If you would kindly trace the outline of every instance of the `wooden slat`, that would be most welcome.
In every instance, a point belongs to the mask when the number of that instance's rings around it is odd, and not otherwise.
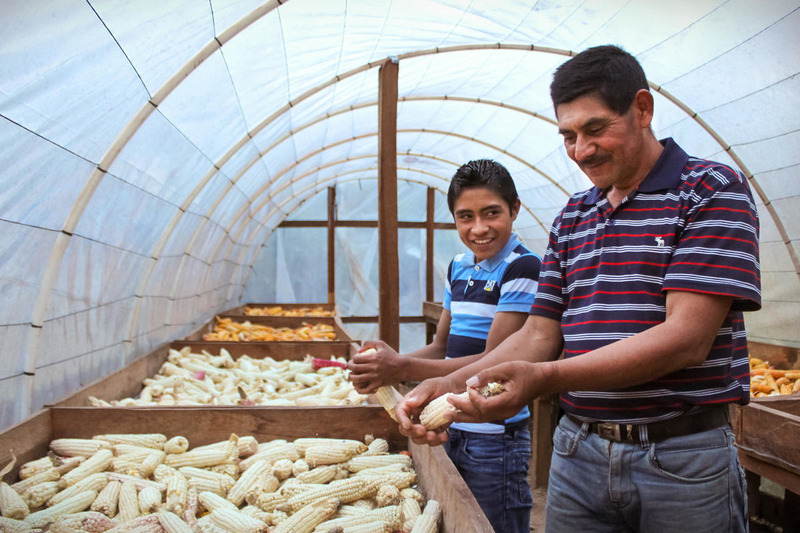
[[[396,58],[386,60],[379,70],[378,130],[378,203],[379,265],[379,337],[395,350],[399,350],[399,274],[398,241],[397,184],[397,109],[399,64]]]
[[[531,462],[529,470],[529,482],[531,489],[547,486],[553,447],[552,442],[552,398],[537,398],[533,403],[531,411]]]
[[[348,316],[344,317],[340,317],[343,323],[375,323],[379,321],[378,316]],[[399,323],[417,323],[426,322],[426,318],[423,316],[399,316]]]
[[[784,346],[748,341],[748,348],[750,356],[769,362],[776,368],[781,369],[800,368],[800,364],[798,361],[798,354],[800,351],[796,348]]]
[[[18,424],[0,433],[0,468],[5,467],[12,459],[12,451],[17,461],[14,468],[2,479],[10,484],[18,480],[18,473],[20,466],[27,462],[37,459],[46,455],[52,435],[51,415],[48,408],[34,414]]]
[[[328,281],[327,285],[328,289],[328,304],[335,304],[335,230],[336,208],[336,187],[328,187],[328,205],[327,228],[327,251]]]
[[[212,354],[218,354],[220,349],[225,348],[235,359],[245,354],[255,359],[271,357],[277,360],[303,360],[307,354],[313,357],[326,358],[332,356],[349,358],[355,352],[356,346],[351,342],[343,342],[339,341],[325,342],[226,342],[204,341],[179,340],[170,344],[171,348],[179,350],[188,345],[195,354],[205,350]]]
[[[427,301],[423,303],[423,315],[428,323],[434,324],[438,324],[438,322],[444,309],[441,303]]]
[[[435,193],[435,189],[428,186],[426,206],[427,207],[426,218],[426,295],[425,297],[426,301],[433,301],[434,297],[434,241]],[[430,344],[433,341],[436,330],[436,326],[427,322],[426,327],[426,344]]]
[[[788,471],[796,475],[800,475],[800,424],[800,416],[781,411],[753,402],[741,409],[741,428],[737,438],[737,444],[743,453]],[[773,404],[779,406],[782,404]]]
[[[315,308],[319,307],[328,311],[335,312],[335,305],[331,303],[248,303],[220,313],[227,316],[252,316],[244,314],[247,307],[256,308],[261,308],[280,307],[286,310],[305,308]]]
[[[786,470],[762,460],[748,453],[747,451],[740,449],[738,454],[741,466],[746,470],[766,478],[783,487],[796,493],[800,491],[800,475]]]

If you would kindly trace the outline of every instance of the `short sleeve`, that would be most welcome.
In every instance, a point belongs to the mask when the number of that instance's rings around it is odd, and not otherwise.
[[[451,301],[452,297],[451,286],[453,267],[453,261],[452,259],[448,267],[445,282],[445,289],[443,299],[443,308],[450,312],[451,309]]]
[[[533,254],[524,254],[513,260],[504,271],[501,281],[500,296],[497,307],[497,312],[515,312],[528,313],[535,299],[541,265],[541,261],[539,257]]]
[[[741,311],[753,311],[761,308],[759,251],[758,246],[759,222],[756,208],[745,179],[726,167],[716,166],[708,169],[708,173],[696,188],[698,199],[690,206],[686,218],[686,225],[678,241],[664,280],[663,291],[679,290],[731,296],[735,299],[731,309]]]
[[[566,305],[563,288],[564,284],[564,279],[562,274],[560,254],[559,237],[564,210],[556,218],[551,228],[548,246],[543,259],[538,282],[536,297],[529,311],[530,314],[552,319],[560,322]]]

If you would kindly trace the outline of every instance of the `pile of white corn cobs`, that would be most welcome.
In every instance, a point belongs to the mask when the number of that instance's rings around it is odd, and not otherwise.
[[[358,393],[347,378],[344,369],[336,367],[325,367],[314,370],[310,356],[304,361],[277,361],[271,358],[255,359],[245,355],[234,360],[226,350],[222,349],[219,356],[213,356],[206,352],[195,354],[187,347],[179,351],[171,350],[168,359],[154,378],[144,380],[144,387],[137,399],[129,398],[117,401],[106,401],[92,397],[88,398],[93,406],[219,405],[313,406],[358,405],[366,402],[367,396]]]
[[[102,435],[89,439],[57,439],[50,444],[51,454],[22,466],[19,473],[21,481],[10,485],[0,481],[0,531],[12,533],[49,530],[54,533],[338,533],[375,532],[436,533],[441,512],[437,501],[424,502],[423,496],[413,487],[417,478],[409,454],[389,454],[387,441],[366,436],[364,443],[354,440],[303,438],[290,442],[281,439],[259,444],[254,438],[232,435],[229,440],[187,451],[190,443],[183,437],[168,439],[162,434],[138,435]],[[13,461],[0,475],[13,469]]]

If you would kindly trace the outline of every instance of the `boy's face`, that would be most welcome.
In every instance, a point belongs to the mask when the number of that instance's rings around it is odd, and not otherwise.
[[[464,189],[454,204],[454,219],[460,239],[474,254],[476,263],[492,257],[501,251],[508,241],[512,232],[512,225],[517,216],[520,206],[520,200],[516,201],[515,205],[510,207],[505,200],[489,189],[482,187]]]

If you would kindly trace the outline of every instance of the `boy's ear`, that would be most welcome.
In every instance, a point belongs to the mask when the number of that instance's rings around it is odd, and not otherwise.
[[[515,202],[510,207],[510,212],[512,221],[514,221],[516,218],[520,210],[521,206],[521,202],[519,198],[517,198]]]

